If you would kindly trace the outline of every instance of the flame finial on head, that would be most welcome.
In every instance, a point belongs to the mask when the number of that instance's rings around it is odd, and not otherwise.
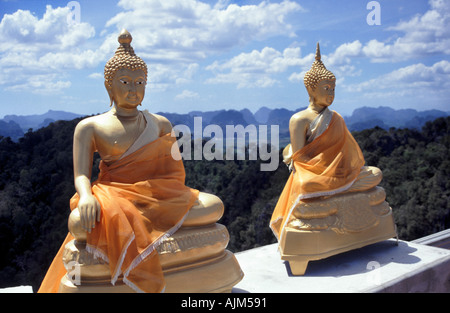
[[[317,61],[321,61],[320,47],[318,42],[317,44],[315,59]]]
[[[304,82],[305,86],[314,89],[320,81],[327,79],[328,80],[335,80],[336,78],[334,74],[331,71],[327,70],[325,66],[321,60],[321,56],[319,43],[317,43],[316,53],[315,56],[315,60],[312,65],[311,69],[305,74],[304,78]]]
[[[130,44],[132,40],[132,37],[130,33],[125,29],[123,29],[118,38],[119,43],[122,45],[126,44]]]

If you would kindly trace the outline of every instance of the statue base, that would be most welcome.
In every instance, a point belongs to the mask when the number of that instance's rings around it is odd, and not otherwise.
[[[216,257],[187,265],[164,270],[166,284],[165,293],[222,293],[231,292],[232,288],[242,279],[243,275],[239,265],[233,253],[226,249],[222,254]],[[108,281],[100,281],[80,284],[76,285],[67,275],[63,277],[58,293],[134,293],[135,291],[128,286],[120,278],[114,286]]]
[[[309,261],[318,260],[398,236],[391,209],[385,199],[384,188],[376,187],[367,191],[343,194],[332,197],[317,199],[308,202],[293,213],[293,218],[285,228],[279,246],[282,260],[288,261],[293,275],[304,275]],[[317,208],[322,208],[322,216],[317,218]],[[332,213],[326,216],[323,213],[323,208]]]
[[[169,237],[164,239],[156,248],[166,284],[164,292],[173,293],[186,293],[231,292],[232,287],[242,280],[244,275],[233,253],[226,249],[230,239],[227,227],[216,222],[221,218],[224,208],[222,201],[216,196],[204,193],[200,193],[198,202],[189,211],[181,227]],[[75,239],[65,245],[62,260],[68,273],[60,281],[59,293],[126,293],[135,291],[123,282],[123,277],[119,277],[113,286],[111,282],[111,270],[108,264],[93,255],[86,250],[86,233],[81,226],[79,211],[77,209],[72,211],[68,222],[69,229]]]
[[[207,225],[190,227],[182,227],[171,236],[165,239],[157,248],[166,283],[165,293],[208,293],[231,292],[232,287],[240,281],[244,275],[233,253],[225,249],[230,239],[226,227],[217,223]],[[72,240],[65,247],[63,261],[68,271],[70,270],[69,266],[77,265],[77,277],[71,278],[67,273],[60,282],[59,293],[130,293],[135,291],[124,283],[121,277],[112,286],[109,265],[101,260],[95,258],[85,250],[86,243]]]

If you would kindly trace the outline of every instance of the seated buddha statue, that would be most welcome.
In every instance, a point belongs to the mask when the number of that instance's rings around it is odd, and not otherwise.
[[[270,226],[279,242],[282,259],[289,261],[292,273],[298,275],[304,275],[308,261],[323,258],[396,236],[396,232],[390,208],[385,199],[386,195],[382,187],[376,186],[382,181],[382,171],[376,167],[366,166],[362,151],[345,124],[344,119],[336,112],[329,109],[334,100],[336,81],[335,75],[327,69],[321,60],[320,48],[318,43],[315,58],[310,70],[305,74],[304,81],[309,97],[308,107],[292,116],[289,123],[290,143],[283,151],[284,161],[292,171],[271,217]]]
[[[128,31],[123,30],[118,39],[120,44],[115,54],[105,65],[105,86],[109,95],[111,108],[108,112],[83,119],[75,128],[73,146],[74,181],[76,193],[70,201],[69,233],[45,276],[39,292],[149,292],[176,291],[187,292],[206,291],[220,289],[229,289],[242,278],[242,273],[233,255],[225,249],[229,238],[225,227],[216,223],[222,215],[224,207],[220,199],[213,195],[195,190],[185,185],[185,170],[179,152],[171,123],[163,116],[138,109],[144,97],[147,78],[147,67],[145,62],[135,54],[131,45],[132,37]],[[96,151],[101,156],[100,171],[97,181],[91,183],[93,156]],[[203,280],[193,287],[193,282],[206,274],[214,278]],[[76,264],[76,281],[72,280],[69,271]],[[205,289],[198,289],[200,285]]]

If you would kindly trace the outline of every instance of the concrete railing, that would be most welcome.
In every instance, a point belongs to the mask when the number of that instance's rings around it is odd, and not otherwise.
[[[420,244],[432,246],[441,248],[448,249],[450,250],[450,229],[448,229],[443,231],[436,233],[417,239],[413,241],[412,242]]]

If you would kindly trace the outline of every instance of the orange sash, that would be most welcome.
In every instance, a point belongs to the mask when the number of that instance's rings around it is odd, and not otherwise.
[[[186,215],[198,197],[198,191],[185,186],[185,173],[182,161],[175,161],[171,154],[172,145],[177,143],[175,138],[168,134],[148,144],[108,166],[104,163],[100,162],[100,172],[98,180],[93,183],[92,190],[102,209],[101,220],[87,237],[87,250],[108,263],[110,268],[112,285],[121,276],[126,284],[138,292],[160,292],[164,290],[165,283],[156,248],[163,239],[173,234],[181,225]],[[66,239],[55,258],[38,292],[57,292],[61,278],[65,275],[66,271],[62,262],[62,254],[65,244],[74,238],[69,233]],[[78,194],[74,194],[70,202],[71,211],[76,208],[79,200]]]
[[[364,158],[359,146],[347,128],[343,119],[338,113],[334,112],[328,127],[322,134],[313,141],[294,153],[292,157],[293,163],[293,170],[281,194],[273,213],[270,223],[271,228],[278,239],[293,210],[300,200],[311,198],[336,194],[349,189],[358,176],[365,162]]]

